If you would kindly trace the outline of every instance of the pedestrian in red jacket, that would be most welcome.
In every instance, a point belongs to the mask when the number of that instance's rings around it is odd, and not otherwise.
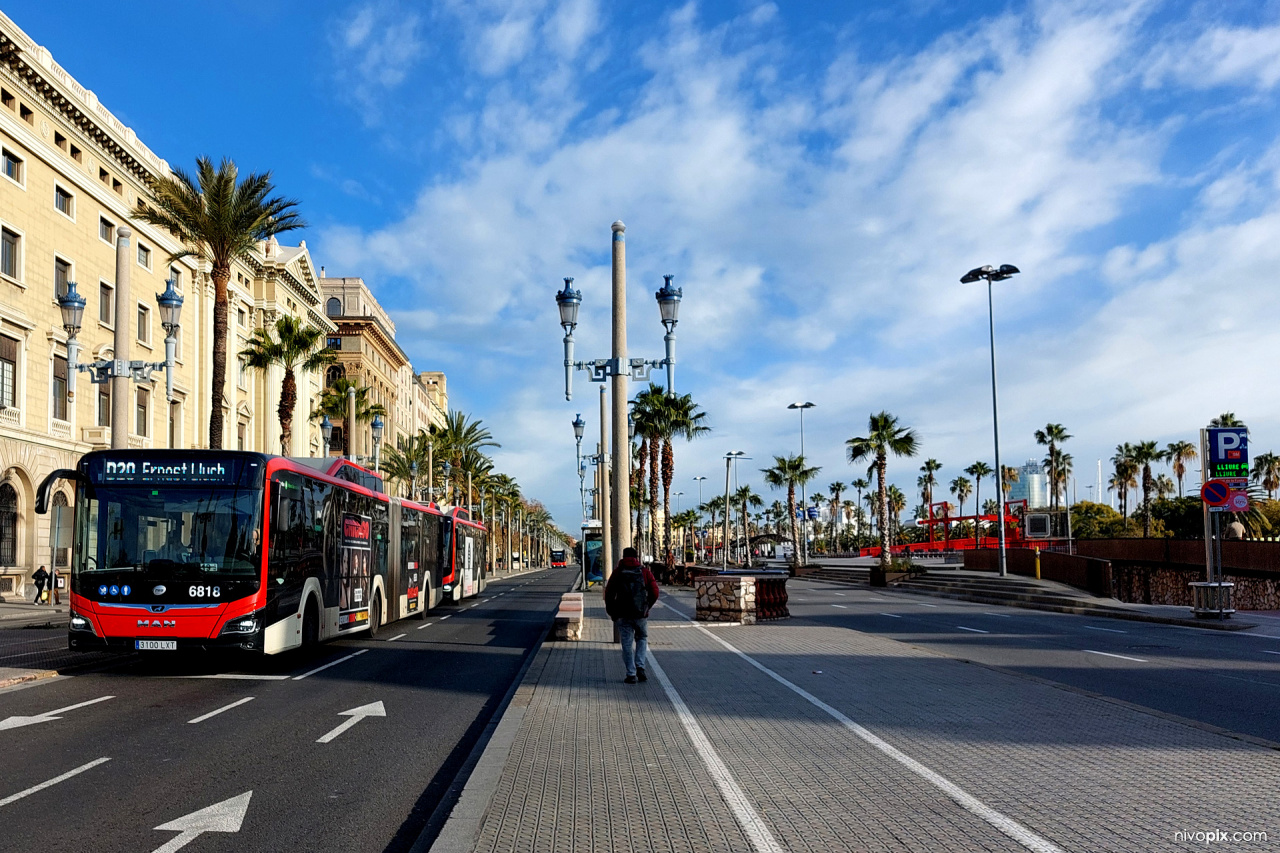
[[[647,619],[650,610],[659,597],[659,587],[652,573],[640,562],[636,549],[628,547],[624,549],[622,558],[606,585],[604,595],[607,612],[617,624],[621,640],[623,661],[626,671],[625,683],[631,684],[647,680],[645,668],[647,660]]]

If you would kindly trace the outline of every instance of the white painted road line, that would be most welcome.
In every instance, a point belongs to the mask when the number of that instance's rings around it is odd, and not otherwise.
[[[846,605],[838,604],[833,604],[830,606],[843,609],[848,609]]]
[[[1009,614],[991,613],[985,612],[981,615],[1003,618],[1012,618]]]
[[[844,597],[847,594],[836,592],[835,595]]]
[[[1276,655],[1280,655],[1280,651],[1266,650],[1262,650],[1263,653]]]
[[[194,679],[246,680],[253,681],[263,681],[288,680],[291,676],[285,675],[251,674],[247,673],[222,673],[218,674],[213,674],[193,676],[176,676],[177,678]]]
[[[1085,625],[1081,627],[1093,630],[1124,634],[1128,633],[1127,631],[1096,626],[1089,625]]]
[[[95,699],[83,702],[41,714],[28,716],[12,716],[0,721],[0,731],[22,727],[29,725],[59,720],[61,714],[115,698],[114,696],[104,696]]]
[[[836,709],[762,664],[705,628],[695,623],[696,628],[761,672],[829,714],[859,738],[936,787],[963,808],[986,822],[1034,853],[1066,853],[1061,848],[987,805],[943,776],[912,758]],[[668,605],[670,610],[688,621],[688,617]]]
[[[955,626],[960,630],[983,634],[989,634],[990,631],[962,626]]]
[[[935,608],[939,606],[938,605],[921,602],[911,602],[922,606]]]
[[[402,633],[394,637],[389,638],[386,642],[393,642],[403,638],[408,635],[406,633]]]
[[[881,613],[878,615],[886,616],[892,618],[901,618],[901,616],[894,614],[885,613]]]
[[[423,625],[418,626],[416,630],[422,630],[430,626],[434,623],[429,622],[425,622]]]
[[[648,658],[649,667],[658,679],[676,711],[677,715],[726,803],[757,853],[784,853],[784,848],[780,845],[718,754],[698,722],[651,653]]]
[[[111,760],[107,757],[102,757],[97,759],[47,781],[4,798],[0,800],[0,808],[57,784]]]
[[[1084,652],[1087,653],[1121,659],[1136,662],[1149,662],[1145,659],[1141,659],[1133,657],[1117,654],[1098,651],[1085,649]]]
[[[450,618],[452,614],[447,614],[442,616],[441,615],[441,620]]]
[[[156,827],[155,831],[176,831],[181,833],[157,849],[152,853],[174,853],[184,847],[203,833],[212,832],[235,833],[239,832],[253,792],[252,790],[233,798],[218,803]]]
[[[238,706],[245,704],[253,700],[254,696],[246,697],[215,710],[188,721],[189,724],[197,724]]]
[[[352,654],[326,664],[301,675],[294,677],[294,680],[301,680],[316,674],[329,668],[347,661],[368,651],[368,649],[360,649]]]
[[[328,743],[362,720],[367,717],[386,717],[385,706],[380,700],[339,713],[350,718],[316,740],[317,743]]]

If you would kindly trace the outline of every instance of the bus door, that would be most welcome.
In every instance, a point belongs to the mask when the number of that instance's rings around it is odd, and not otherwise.
[[[340,632],[367,626],[369,615],[369,596],[371,591],[372,521],[370,516],[348,511],[342,514],[342,544],[339,577],[339,613],[338,626]]]
[[[463,596],[468,597],[476,594],[475,540],[469,532],[459,528],[460,542],[464,544],[463,584]]]

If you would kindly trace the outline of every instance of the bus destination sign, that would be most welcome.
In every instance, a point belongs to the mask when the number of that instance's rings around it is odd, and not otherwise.
[[[102,459],[90,472],[91,480],[102,483],[220,484],[232,482],[236,479],[233,475],[234,466],[225,460],[174,459],[154,460],[131,458],[118,460]]]

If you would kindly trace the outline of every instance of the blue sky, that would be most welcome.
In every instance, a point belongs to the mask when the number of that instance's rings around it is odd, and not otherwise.
[[[723,452],[740,448],[756,459],[739,474],[772,500],[753,472],[773,455],[798,450],[797,419],[786,403],[811,399],[805,444],[825,483],[862,475],[843,461],[843,440],[864,430],[868,413],[886,408],[920,431],[923,454],[941,459],[947,482],[976,459],[991,460],[985,292],[956,281],[970,267],[1013,262],[1024,272],[996,292],[1003,462],[1040,458],[1031,433],[1049,421],[1068,426],[1082,500],[1118,442],[1188,438],[1213,415],[1232,409],[1250,424],[1257,451],[1280,446],[1280,399],[1271,380],[1280,337],[1280,144],[1280,4],[1271,0],[1200,2],[972,2],[605,4],[589,0],[385,2],[52,3],[9,0],[3,10],[171,164],[188,164],[199,154],[234,157],[244,168],[273,170],[280,191],[302,200],[313,257],[332,274],[364,275],[398,322],[400,340],[419,368],[447,370],[453,404],[485,420],[503,445],[497,462],[573,528],[577,501],[570,420],[595,411],[595,390],[580,373],[573,404],[563,400],[554,290],[569,275],[585,293],[578,356],[606,355],[609,223],[628,223],[630,340],[635,354],[658,357],[662,336],[651,294],[669,272],[684,289],[677,384],[706,408],[714,433],[678,451],[677,488],[694,495],[696,473],[716,482]],[[904,490],[913,491],[918,461],[890,466]]]

